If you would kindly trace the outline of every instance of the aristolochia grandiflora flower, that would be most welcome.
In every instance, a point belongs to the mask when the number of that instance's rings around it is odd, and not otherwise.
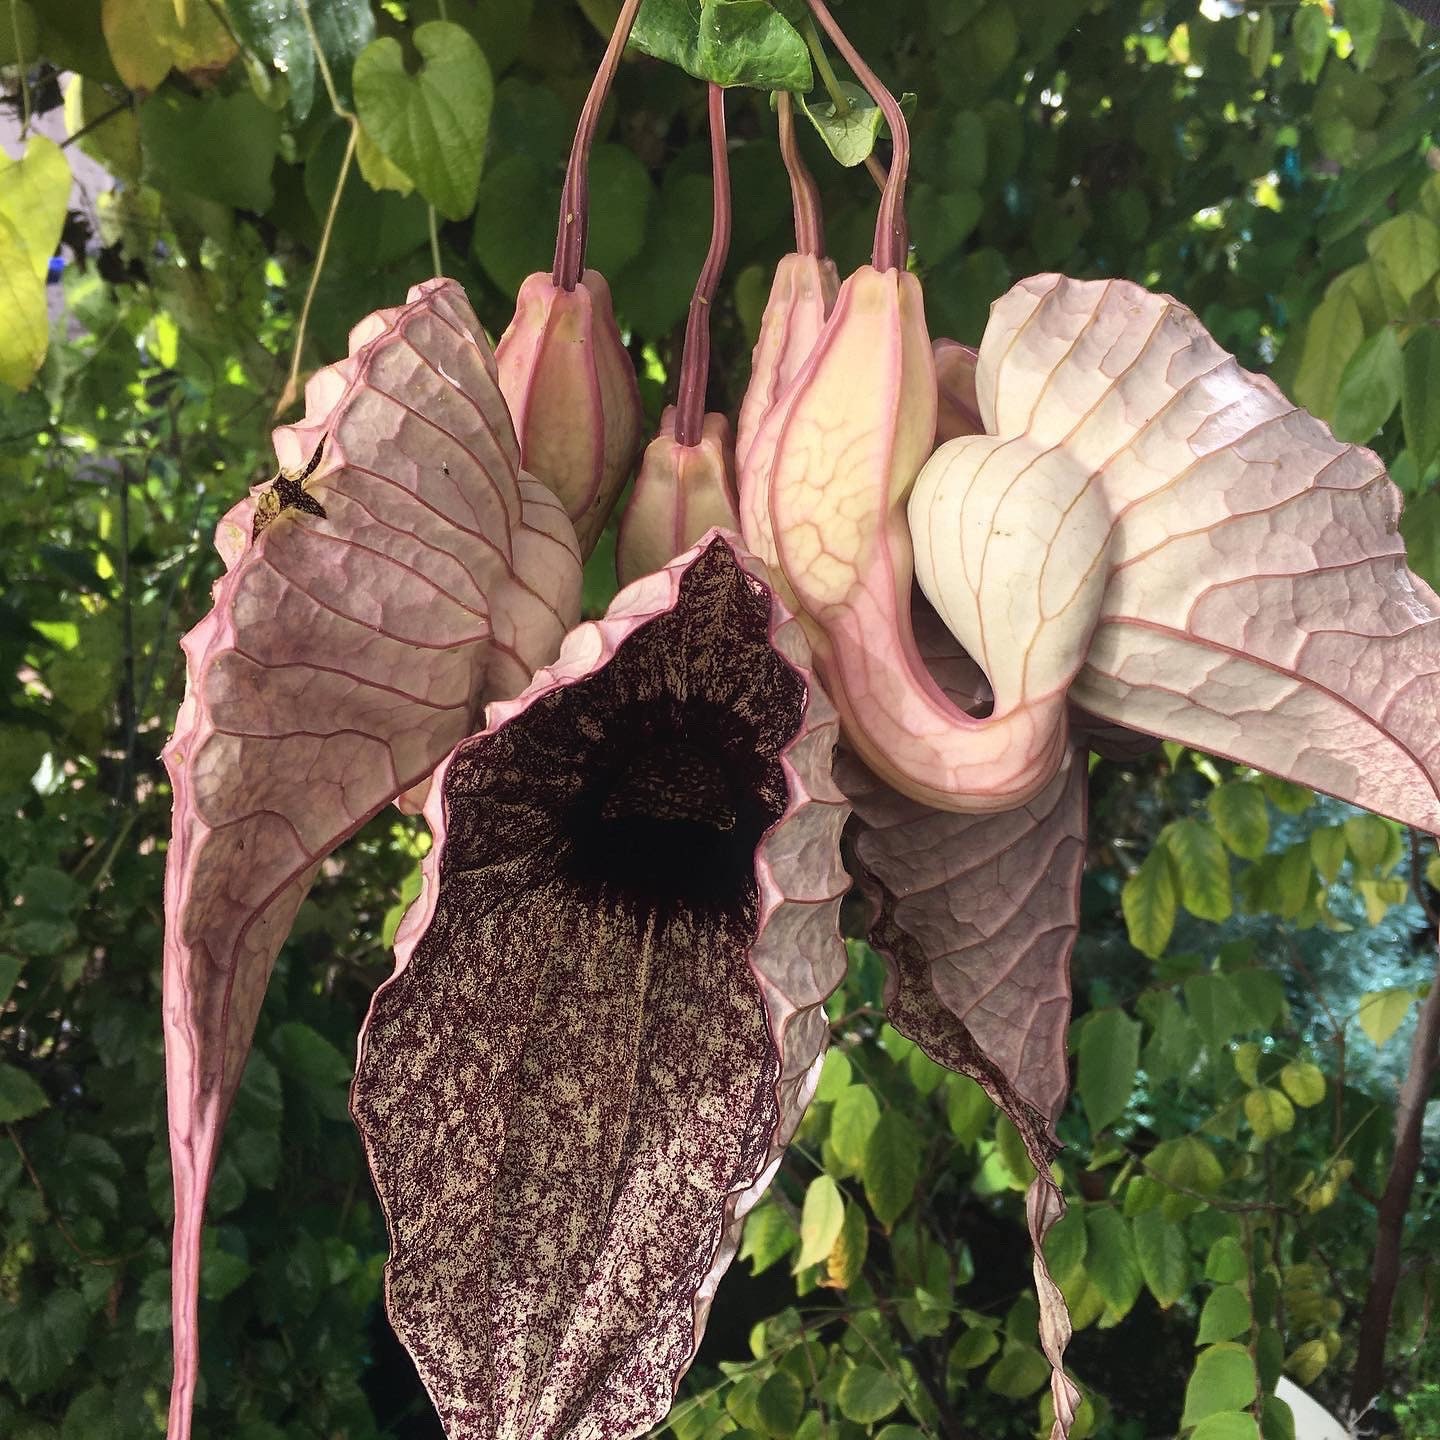
[[[698,1344],[715,1284],[735,1254],[742,1218],[764,1191],[812,1093],[829,1027],[821,1003],[843,976],[846,958],[835,926],[846,880],[837,842],[848,810],[830,778],[835,715],[809,675],[808,644],[757,568],[730,539],[717,535],[619,594],[602,622],[581,626],[517,701],[491,707],[486,730],[461,744],[439,773],[425,813],[436,841],[425,863],[424,889],[400,932],[395,975],[378,991],[363,1031],[352,1104],[391,1229],[388,1309],[453,1440],[638,1435],[662,1417]]]
[[[198,1363],[197,1294],[203,1208],[222,1127],[238,1085],[273,963],[322,860],[382,807],[425,780],[458,740],[473,731],[486,701],[520,692],[578,617],[580,568],[573,532],[555,497],[524,474],[484,333],[457,283],[435,279],[413,289],[406,306],[369,316],[351,332],[349,357],[310,378],[305,419],[274,432],[281,475],[228,512],[215,538],[228,570],[216,584],[213,611],[185,638],[187,692],[164,756],[174,791],[173,833],[167,857],[164,980],[168,1108],[176,1206],[173,1264],[174,1379],[169,1423],[172,1440],[188,1435]]]

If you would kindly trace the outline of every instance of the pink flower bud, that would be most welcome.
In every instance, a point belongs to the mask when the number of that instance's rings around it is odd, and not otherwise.
[[[670,406],[663,415],[660,432],[648,447],[620,525],[617,546],[617,572],[622,585],[658,570],[692,546],[712,527],[740,530],[735,498],[735,465],[730,423],[725,416],[713,413],[705,415],[700,443],[686,447],[675,440],[676,407]]]
[[[514,318],[496,349],[500,386],[513,418],[524,467],[559,497],[573,523],[583,556],[590,553],[628,476],[641,438],[642,410],[634,368],[620,337],[606,280],[596,271],[588,268],[572,291],[555,285],[549,272],[530,275],[519,290]]]

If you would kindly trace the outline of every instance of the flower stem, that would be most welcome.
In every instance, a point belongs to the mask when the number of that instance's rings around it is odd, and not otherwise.
[[[872,259],[875,268],[881,271],[904,268],[908,246],[904,209],[904,194],[908,173],[910,153],[908,126],[894,96],[880,81],[842,31],[823,0],[808,0],[809,9],[883,113],[892,136],[893,152],[885,188],[881,198]]]
[[[780,149],[789,178],[793,204],[796,251],[818,257],[824,254],[823,220],[818,188],[800,153],[795,132],[793,102],[790,93],[782,91],[777,94]]]
[[[707,89],[713,182],[713,216],[711,242],[690,304],[677,394],[675,443],[688,447],[698,444],[703,434],[704,405],[708,384],[710,356],[710,313],[729,251],[732,212],[723,89],[712,82]]]
[[[588,180],[590,152],[599,120],[642,0],[625,0],[581,113],[569,160],[563,189],[552,279],[556,287],[573,292],[583,273],[588,226],[589,193]]]

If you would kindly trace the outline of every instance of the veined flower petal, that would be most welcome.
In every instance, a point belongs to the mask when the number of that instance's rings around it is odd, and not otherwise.
[[[537,666],[552,658],[578,610],[580,568],[574,536],[554,497],[519,471],[517,447],[483,332],[456,282],[437,279],[412,289],[407,305],[370,316],[352,330],[349,357],[311,377],[305,419],[274,434],[282,477],[232,509],[216,533],[228,571],[215,585],[213,611],[184,639],[188,689],[164,757],[174,790],[174,820],[166,871],[165,1026],[169,1121],[176,1201],[173,1271],[175,1374],[170,1413],[171,1440],[188,1435],[198,1360],[196,1302],[203,1207],[223,1122],[239,1082],[271,969],[321,860],[384,805],[418,784],[473,726],[484,699],[517,693]]]

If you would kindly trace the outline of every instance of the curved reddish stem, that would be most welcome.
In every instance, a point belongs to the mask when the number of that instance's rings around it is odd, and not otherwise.
[[[713,182],[713,217],[711,243],[690,304],[677,394],[675,440],[681,446],[696,446],[702,437],[705,399],[708,383],[710,355],[710,314],[729,251],[732,211],[723,88],[713,83],[707,87]]]
[[[823,0],[806,0],[813,14],[866,90],[880,107],[891,132],[893,152],[885,187],[881,199],[872,259],[875,268],[882,271],[904,268],[908,246],[904,206],[904,195],[910,159],[910,142],[907,123],[893,94],[880,81],[842,31]]]
[[[823,219],[818,188],[799,150],[795,130],[792,96],[782,90],[777,96],[780,147],[791,188],[796,246],[797,253],[821,257],[824,253]]]
[[[590,153],[598,123],[642,0],[625,0],[581,113],[568,163],[562,196],[552,279],[558,288],[573,292],[583,273],[588,226],[589,197],[588,182]]]

